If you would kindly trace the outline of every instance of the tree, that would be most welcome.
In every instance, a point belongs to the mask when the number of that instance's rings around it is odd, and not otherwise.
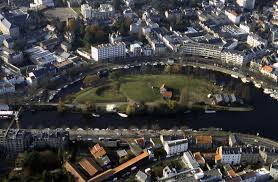
[[[167,105],[170,110],[175,110],[176,109],[178,104],[177,105],[177,101],[173,100],[168,100]]]
[[[95,84],[99,79],[100,78],[96,75],[89,75],[85,77],[83,81],[83,83],[85,86],[89,86]]]
[[[110,75],[110,79],[117,80],[119,79],[121,74],[117,71],[113,71]]]
[[[135,113],[136,109],[136,105],[133,103],[129,103],[126,108],[126,112],[128,115],[134,113]]]
[[[57,111],[60,112],[64,112],[65,108],[65,103],[60,100],[59,101],[59,102],[57,106]]]
[[[187,88],[183,88],[180,94],[179,104],[184,106],[188,105],[189,101],[189,90]]]
[[[70,32],[75,33],[77,29],[78,28],[77,23],[75,19],[70,19],[68,22],[67,27]]]

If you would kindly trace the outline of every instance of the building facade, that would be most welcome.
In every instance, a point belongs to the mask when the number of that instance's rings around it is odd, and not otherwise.
[[[104,44],[96,46],[92,46],[91,49],[91,55],[92,57],[95,61],[108,60],[116,58],[125,57],[126,51],[126,44],[123,42],[116,42],[118,43],[110,44]]]

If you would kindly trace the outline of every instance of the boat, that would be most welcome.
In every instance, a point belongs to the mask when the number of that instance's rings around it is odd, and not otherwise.
[[[127,118],[129,116],[126,114],[118,112],[117,114],[122,117],[125,118]]]
[[[243,83],[247,83],[247,79],[244,77],[242,78],[241,79]]]
[[[100,115],[98,114],[92,113],[92,116],[95,117],[100,117]]]
[[[216,113],[216,111],[215,110],[207,109],[206,108],[205,113],[208,114]]]
[[[184,114],[188,114],[192,112],[189,110],[188,110],[184,112]]]
[[[239,78],[237,77],[239,76],[231,74],[231,77],[235,78]]]
[[[263,93],[264,92],[266,94],[271,94],[272,92],[272,90],[270,89],[264,89]]]
[[[256,82],[255,87],[260,88],[261,88],[261,84],[257,83]]]
[[[275,98],[276,97],[275,94],[270,94],[271,99],[272,98]]]
[[[80,87],[80,90],[84,90],[84,88],[82,87]]]

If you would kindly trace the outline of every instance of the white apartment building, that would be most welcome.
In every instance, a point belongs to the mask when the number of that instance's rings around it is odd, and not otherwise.
[[[134,56],[140,56],[142,52],[142,49],[140,44],[138,43],[133,43],[135,44],[131,44],[130,47],[130,52],[132,52]]]
[[[239,24],[240,22],[241,14],[238,13],[233,10],[225,10],[225,14],[228,18],[229,20],[236,24]]]
[[[55,5],[53,1],[54,0],[35,0],[33,1],[35,2],[30,4],[30,8],[35,8],[43,6],[50,7],[54,7]]]
[[[81,13],[85,19],[93,19],[91,18],[98,19],[107,19],[115,15],[115,11],[112,5],[108,4],[100,4],[99,8],[95,9],[91,9],[93,8],[89,5],[87,4],[82,4],[81,7]]]
[[[257,47],[261,45],[267,46],[267,40],[266,40],[255,34],[249,34],[247,38],[247,44],[252,47]]]
[[[116,42],[118,43],[110,44],[103,44],[96,46],[92,46],[91,49],[91,56],[95,61],[99,61],[109,59],[117,58],[121,57],[125,57],[126,51],[126,44],[123,42]]]
[[[239,51],[231,50],[225,50],[221,52],[221,59],[224,63],[237,66],[241,66],[245,64],[246,64],[247,60],[246,59],[245,54]]]
[[[82,4],[81,7],[81,12],[82,16],[86,19],[90,19],[92,16],[92,7],[87,4]]]
[[[219,59],[221,58],[221,54],[222,48],[221,46],[207,44],[201,43],[188,43],[190,42],[186,43],[181,47],[181,53],[186,54],[200,56],[212,58]]]
[[[18,27],[14,25],[2,15],[0,13],[0,31],[4,34],[8,35],[12,37],[16,37],[19,36],[19,29]]]
[[[55,53],[51,53],[50,51],[44,49],[39,46],[35,46],[25,51],[30,57],[32,62],[37,65],[44,65],[51,64],[56,61],[57,61],[57,55],[56,57]]]
[[[238,0],[236,1],[239,6],[246,9],[254,9],[255,4],[255,0]]]
[[[179,140],[164,141],[163,144],[164,149],[166,152],[168,156],[172,156],[172,155],[187,151],[188,149],[188,140],[186,139],[177,139]]]
[[[220,157],[221,161],[221,163],[225,164],[229,164],[236,165],[240,164],[241,158],[241,153],[240,148],[237,148],[223,147],[222,146],[217,148],[217,153]]]

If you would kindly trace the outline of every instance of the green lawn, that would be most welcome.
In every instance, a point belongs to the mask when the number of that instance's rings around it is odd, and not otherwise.
[[[126,101],[130,99],[139,102],[147,102],[162,101],[162,97],[159,92],[159,89],[162,84],[165,83],[167,87],[173,91],[174,95],[178,97],[182,89],[185,88],[188,90],[191,99],[195,102],[206,101],[206,96],[214,90],[217,89],[213,84],[204,79],[196,79],[183,75],[129,75],[120,77],[118,82],[113,80],[108,83],[96,88],[92,88],[86,89],[76,94],[75,95],[75,101],[82,103],[87,101],[92,102],[119,102]]]

